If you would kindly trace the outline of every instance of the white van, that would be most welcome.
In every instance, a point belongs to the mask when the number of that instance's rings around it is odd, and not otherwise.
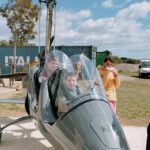
[[[139,77],[146,77],[150,75],[150,59],[143,59],[140,61],[139,70]]]

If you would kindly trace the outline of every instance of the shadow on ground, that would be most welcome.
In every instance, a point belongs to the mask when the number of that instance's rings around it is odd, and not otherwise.
[[[3,130],[2,139],[1,143],[0,144],[0,149],[3,150],[23,150],[34,150],[32,149],[41,150],[55,150],[52,146],[42,135],[36,128],[33,122],[32,123],[31,120],[23,123],[21,123],[14,125],[10,126],[7,128]],[[14,119],[4,118],[0,118],[0,125],[2,126],[7,123]]]

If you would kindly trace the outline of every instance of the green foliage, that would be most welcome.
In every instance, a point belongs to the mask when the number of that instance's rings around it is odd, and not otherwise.
[[[19,44],[19,46],[23,46],[27,44],[28,42],[28,40],[34,39],[36,34],[33,30],[36,21],[38,20],[39,8],[37,5],[33,5],[32,2],[32,0],[8,0],[8,2],[0,8],[0,13],[3,17],[7,19],[7,26],[9,27],[12,34],[12,36],[9,43],[14,46],[14,56],[13,63],[15,67],[16,62],[15,58],[16,54],[16,48]],[[16,68],[14,67],[12,71],[12,73],[14,73],[16,72]]]
[[[0,46],[13,46],[13,42],[11,41],[1,40],[0,42]],[[24,43],[24,46],[37,46],[33,43]],[[18,43],[17,46],[21,46],[23,45]]]
[[[119,58],[121,59],[123,63],[138,64],[140,61],[141,60],[129,58],[123,57]]]
[[[140,60],[136,59],[129,58],[123,57],[121,57],[121,58],[117,56],[113,56],[113,58],[116,64],[123,63],[135,64],[139,64]]]
[[[3,40],[1,41],[0,42],[0,46],[9,46],[9,42],[5,41],[7,40]]]
[[[113,56],[113,60],[115,61],[115,63],[119,64],[117,63],[122,63],[122,60],[117,56]]]
[[[36,34],[33,30],[35,23],[38,19],[38,15],[39,9],[37,5],[33,5],[31,0],[8,0],[8,2],[0,8],[0,13],[1,13],[3,17],[7,19],[7,25],[10,29],[12,34],[12,36],[10,40],[10,44],[12,44],[12,45],[17,43],[21,45],[28,43],[28,40],[34,39]]]

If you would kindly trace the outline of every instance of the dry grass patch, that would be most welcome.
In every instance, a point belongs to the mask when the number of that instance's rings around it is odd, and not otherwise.
[[[118,103],[117,112],[119,118],[122,123],[122,124],[133,125],[137,125],[141,126],[142,125],[147,126],[147,125],[150,121],[150,84],[150,80],[148,79],[137,79],[139,80],[129,81],[125,81],[121,83],[121,87],[117,90],[118,99]]]
[[[117,105],[117,114],[121,124],[127,125],[146,126],[150,121],[150,79],[135,79],[137,80],[129,81],[123,81],[119,89],[117,89],[118,102]],[[24,110],[24,105],[14,104],[0,104],[0,117],[13,116],[17,116],[26,115],[25,108]],[[3,95],[8,98],[18,98],[22,97],[22,93],[17,91],[12,93],[7,94]]]
[[[0,106],[0,117],[16,116],[21,116],[26,115],[25,109],[24,106],[25,105],[17,104],[1,103]],[[22,91],[12,91],[14,92],[5,93],[0,95],[0,98],[7,99],[18,99],[23,97]]]

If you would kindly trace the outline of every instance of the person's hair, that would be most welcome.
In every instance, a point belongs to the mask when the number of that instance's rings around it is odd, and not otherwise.
[[[75,73],[67,73],[65,76],[65,80],[67,80],[67,78],[71,76],[72,77],[77,77]]]
[[[52,54],[50,55],[46,58],[46,62],[51,62],[53,60],[54,61],[58,61],[58,60],[55,55]]]
[[[104,63],[108,61],[112,62],[113,64],[114,62],[114,61],[112,57],[110,56],[106,56],[104,59]]]

